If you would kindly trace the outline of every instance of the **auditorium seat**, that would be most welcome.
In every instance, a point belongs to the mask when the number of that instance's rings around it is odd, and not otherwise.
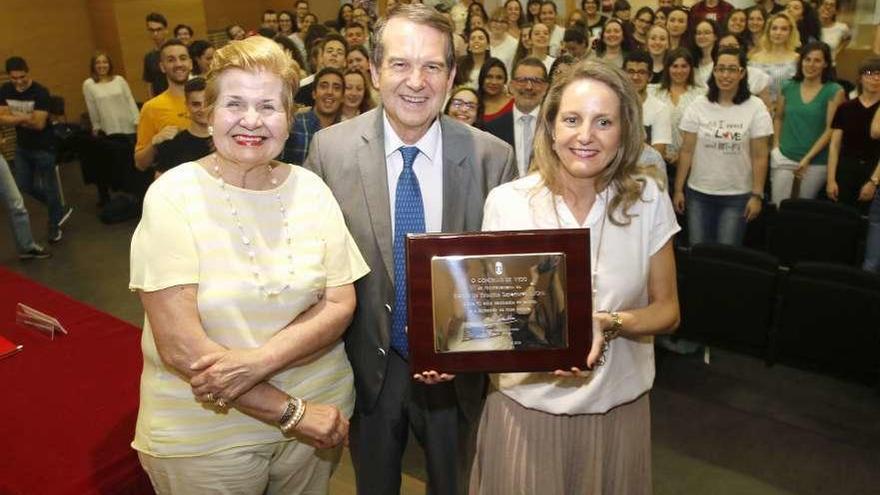
[[[858,211],[852,207],[828,201],[805,199],[789,199],[782,202],[776,215],[770,234],[770,252],[779,258],[783,265],[790,266],[798,262],[807,261],[838,263],[853,265],[857,263],[859,241],[864,229],[863,222]]]
[[[686,275],[680,292],[682,303],[682,325],[676,336],[683,338],[751,354],[765,358],[779,278],[778,261],[773,255],[751,249],[717,244],[698,244],[693,247],[688,257],[683,260]]]
[[[794,265],[782,286],[778,331],[771,340],[771,353],[781,361],[810,368],[866,378],[876,383],[880,369],[880,276],[852,267],[834,264],[805,262]]]

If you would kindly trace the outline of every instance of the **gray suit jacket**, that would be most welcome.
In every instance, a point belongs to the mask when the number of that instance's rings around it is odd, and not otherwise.
[[[372,272],[356,282],[357,306],[352,323],[345,336],[346,350],[354,370],[358,409],[367,412],[372,410],[383,384],[389,349],[391,310],[394,300],[391,208],[389,197],[384,145],[383,109],[379,107],[358,117],[321,130],[313,139],[304,166],[322,177],[333,192],[343,212],[347,225]],[[490,135],[443,116],[441,122],[443,153],[443,197],[442,230],[446,232],[477,231],[481,229],[484,200],[490,189],[515,178],[517,171],[513,151],[506,143]],[[460,406],[468,418],[475,419],[479,412],[485,377],[460,375],[455,380]]]

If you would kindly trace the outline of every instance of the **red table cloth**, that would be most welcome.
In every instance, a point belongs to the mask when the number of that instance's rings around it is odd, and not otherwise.
[[[0,335],[25,348],[20,352],[0,360],[0,495],[37,494],[131,494],[152,493],[148,479],[139,465],[135,451],[130,446],[134,431],[137,411],[142,360],[140,349],[140,329],[0,267]],[[51,340],[41,332],[15,324],[15,307],[20,302],[56,317],[69,333]]]

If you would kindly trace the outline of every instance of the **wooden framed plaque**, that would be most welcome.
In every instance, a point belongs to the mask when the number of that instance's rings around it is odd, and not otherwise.
[[[583,368],[592,339],[592,312],[589,229],[561,229],[453,234],[411,234],[407,237],[408,305],[408,334],[411,369],[415,372],[434,370],[447,373],[474,372],[548,371],[576,367]]]

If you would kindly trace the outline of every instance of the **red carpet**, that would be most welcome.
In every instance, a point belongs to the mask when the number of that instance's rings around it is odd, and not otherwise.
[[[0,361],[0,495],[107,494],[148,494],[153,492],[131,446],[137,413],[139,379],[142,366],[140,347],[140,329],[0,267],[0,335],[24,347],[23,351]],[[39,332],[15,324],[15,308],[18,301],[58,318],[70,334],[57,336],[53,342]]]

